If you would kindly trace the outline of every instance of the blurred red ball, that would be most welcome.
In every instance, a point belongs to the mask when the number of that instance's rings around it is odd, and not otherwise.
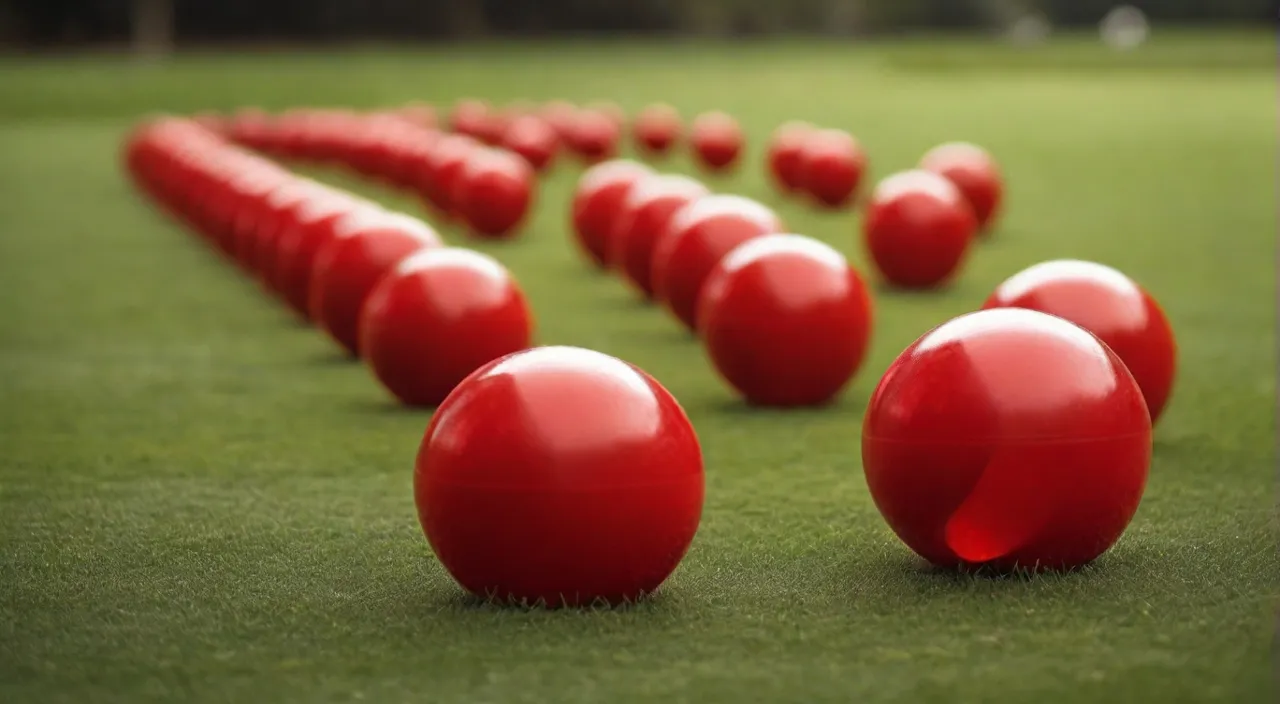
[[[822,206],[833,209],[847,206],[855,199],[858,188],[867,167],[867,157],[860,144],[849,134],[841,130],[827,129],[813,131],[804,138],[800,156],[800,178],[805,190]]]
[[[692,124],[690,138],[696,158],[706,170],[714,172],[726,171],[735,165],[743,151],[744,137],[742,131],[736,119],[724,112],[712,111],[697,116]]]
[[[932,172],[914,170],[895,174],[880,182],[872,195],[863,224],[864,241],[873,262],[885,280],[896,286],[908,288],[926,288],[938,286],[951,279],[960,268],[974,236],[977,224],[972,212],[960,193],[950,181]]]
[[[969,143],[955,142],[941,145],[929,151],[921,160],[921,168],[940,174],[953,182],[964,196],[975,214],[980,232],[988,231],[998,213],[1003,197],[1004,186],[998,165],[986,150]]]

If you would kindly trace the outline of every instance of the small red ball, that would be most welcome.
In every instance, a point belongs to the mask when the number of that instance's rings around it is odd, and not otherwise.
[[[615,225],[611,241],[612,251],[609,258],[615,268],[647,298],[653,298],[652,266],[654,249],[674,214],[686,204],[709,194],[708,189],[696,180],[680,175],[665,174],[650,176],[637,181],[629,191]]]
[[[994,221],[1002,202],[1004,189],[999,167],[987,151],[973,144],[958,142],[941,145],[931,150],[922,159],[920,168],[937,173],[951,180],[961,192],[971,207],[977,219],[979,231],[986,231]]]
[[[1137,510],[1146,483],[1152,447],[1151,425],[1141,391],[1119,358],[1093,335],[1066,320],[1030,310],[1002,309],[967,314],[935,328],[907,348],[889,368],[871,398],[864,420],[862,451],[864,470],[872,498],[894,532],[917,554],[940,566],[990,566],[996,569],[1068,569],[1088,563],[1114,544]]]
[[[563,100],[553,100],[544,104],[537,110],[537,114],[543,118],[556,132],[559,139],[566,142],[572,137],[573,127],[577,117],[578,109],[574,104]]]
[[[660,301],[690,330],[697,331],[697,304],[706,280],[720,260],[740,244],[759,236],[783,232],[785,226],[775,212],[756,201],[737,195],[710,195],[695,200],[684,207],[673,216],[654,249],[651,275],[655,299]]]
[[[483,146],[473,138],[461,135],[447,135],[436,142],[424,173],[420,175],[421,181],[419,190],[427,195],[428,204],[445,219],[457,216],[459,208],[456,198],[464,169],[472,154]]]
[[[812,124],[800,121],[790,121],[777,128],[771,138],[768,150],[767,162],[770,174],[777,188],[784,193],[792,193],[800,191],[804,188],[802,161],[802,154],[807,136],[817,130]]]
[[[578,112],[572,124],[571,133],[568,141],[571,148],[587,163],[593,163],[612,158],[616,152],[620,135],[620,128],[613,118],[597,110],[584,109]]]
[[[559,139],[554,129],[541,118],[534,115],[523,115],[512,120],[507,126],[502,143],[505,148],[520,155],[539,173],[551,167],[559,147]]]
[[[532,168],[525,160],[511,152],[487,148],[474,150],[469,157],[460,178],[456,195],[456,205],[473,234],[484,238],[499,239],[515,236],[534,200],[535,177]]]
[[[672,106],[664,104],[655,104],[647,107],[638,114],[633,125],[633,132],[637,149],[644,153],[655,156],[666,155],[680,138],[682,126],[680,115]]]
[[[677,402],[655,379],[625,362],[597,352],[570,347],[542,347],[511,355],[484,366],[458,385],[433,416],[418,452],[414,477],[415,502],[425,535],[444,568],[470,593],[500,602],[558,607],[633,602],[656,591],[683,559],[698,529],[704,500],[704,473],[700,448],[693,427]]]
[[[879,272],[891,284],[906,288],[927,288],[941,285],[956,273],[963,261],[974,235],[976,223],[971,210],[960,193],[950,181],[931,172],[915,170],[894,174],[880,183],[873,194],[863,224],[865,245]]]
[[[1100,338],[1123,361],[1141,389],[1154,426],[1168,402],[1176,374],[1177,346],[1172,328],[1161,307],[1150,294],[1130,278],[1116,269],[1097,263],[1074,260],[1056,260],[1035,265],[1013,276],[1002,283],[985,303],[984,308],[1016,307],[1030,309],[1061,317],[1082,327]]]
[[[849,134],[841,130],[827,129],[811,132],[804,140],[800,157],[800,179],[805,189],[819,205],[833,209],[847,206],[855,199],[858,188],[867,167],[867,157],[860,144]]]
[[[364,304],[379,281],[396,263],[420,249],[444,246],[434,230],[420,220],[399,213],[383,213],[380,217],[372,218],[352,231],[338,236],[322,248],[314,263],[309,304],[310,316],[352,356],[359,356],[359,319]]]
[[[840,253],[823,243],[801,235],[775,234],[749,239],[722,259],[709,276],[699,300],[697,320],[706,351],[719,374],[752,404],[771,406],[802,406],[826,404],[836,397],[858,369],[865,354],[872,327],[872,301],[863,280]]]
[[[653,171],[640,163],[629,160],[614,160],[592,166],[583,173],[577,185],[573,199],[571,216],[574,234],[581,249],[595,265],[601,268],[608,268],[612,247],[610,243],[616,221],[620,216],[625,198],[633,185],[641,179],[653,175]]]
[[[712,111],[697,116],[692,124],[690,138],[698,161],[707,171],[718,172],[729,170],[737,163],[743,149],[744,137],[740,126],[732,116],[720,111]]]
[[[534,325],[526,299],[509,272],[492,257],[470,250],[458,248],[429,248],[401,260],[376,286],[369,295],[360,314],[359,349],[379,381],[403,404],[413,406],[436,406],[462,379],[488,362],[529,346]]]
[[[466,98],[457,102],[452,109],[449,116],[449,125],[454,132],[477,139],[483,139],[487,131],[493,110],[487,101],[471,98]]]

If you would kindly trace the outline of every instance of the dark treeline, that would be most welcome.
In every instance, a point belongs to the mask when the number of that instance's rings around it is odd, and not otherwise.
[[[160,18],[178,41],[293,41],[389,38],[449,39],[494,36],[538,36],[646,34],[754,35],[776,33],[825,33],[868,34],[918,29],[991,29],[1029,12],[1039,12],[1060,26],[1094,25],[1119,0],[0,0],[0,37],[34,44],[123,41],[130,38],[136,17]],[[1188,23],[1271,22],[1274,14],[1274,0],[1130,0],[1155,22]]]

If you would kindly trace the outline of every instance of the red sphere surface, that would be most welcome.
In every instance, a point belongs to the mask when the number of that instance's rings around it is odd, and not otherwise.
[[[446,136],[437,141],[427,163],[425,172],[420,175],[419,191],[426,194],[428,203],[443,217],[451,217],[457,214],[457,204],[455,198],[463,171],[472,153],[482,147],[480,143],[469,137],[455,134]]]
[[[574,104],[563,100],[552,100],[542,105],[537,112],[556,132],[558,137],[561,141],[567,141],[572,137],[573,129],[577,117],[578,109]]]
[[[1161,307],[1151,295],[1129,277],[1116,269],[1097,263],[1074,260],[1056,260],[1035,265],[1013,276],[1002,283],[985,303],[984,308],[1016,307],[1035,310],[1057,316],[1077,324],[1100,338],[1124,363],[1142,390],[1153,424],[1158,420],[1170,397],[1176,373],[1177,346],[1172,328]]]
[[[705,284],[697,315],[699,330],[707,352],[717,371],[752,404],[773,406],[821,405],[837,396],[861,365],[871,333],[873,320],[872,301],[863,280],[840,253],[818,240],[794,234],[773,234],[755,238],[734,249],[717,264]]]
[[[374,207],[366,203],[360,203],[352,196],[340,197],[336,196],[331,200],[313,201],[310,206],[301,208],[294,222],[278,239],[275,251],[272,282],[273,288],[283,294],[285,301],[302,317],[310,319],[309,302],[315,260],[321,250],[339,236],[336,228],[339,222],[359,209]]]
[[[663,155],[669,152],[680,137],[682,126],[680,115],[673,106],[665,104],[655,104],[647,107],[638,114],[633,124],[633,134],[638,150],[651,155]]]
[[[450,112],[449,119],[450,128],[456,133],[478,139],[483,139],[487,131],[493,110],[489,104],[481,99],[467,98],[459,101],[455,104]]]
[[[872,396],[865,416],[862,446],[864,470],[873,500],[895,533],[919,555],[940,566],[990,566],[998,570],[1076,567],[1091,561],[1115,543],[1137,510],[1146,482],[1152,448],[1151,425],[1141,391],[1119,358],[1094,336],[1068,321],[1031,310],[1003,309],[971,313],[942,324],[916,341],[891,365]]]
[[[421,524],[433,550],[450,574],[469,592],[492,600],[557,607],[632,602],[654,592],[678,566],[698,530],[704,499],[704,474],[700,447],[693,428],[677,401],[653,378],[625,362],[594,351],[565,347],[542,347],[511,355],[487,365],[461,383],[434,414],[418,453],[414,479],[415,499]]]
[[[402,259],[372,290],[360,314],[359,350],[378,379],[401,403],[412,406],[436,406],[460,381],[487,362],[530,346],[533,328],[532,316],[523,294],[507,270],[489,256],[463,248],[431,248]]]
[[[654,250],[674,214],[686,204],[709,194],[708,189],[698,181],[682,175],[665,174],[649,176],[637,182],[628,193],[611,239],[612,252],[609,258],[615,268],[647,298],[653,298],[652,268]]]
[[[487,238],[507,238],[515,235],[528,212],[534,199],[535,177],[532,168],[523,158],[505,150],[477,149],[470,156],[465,166],[458,185],[456,205],[473,234]]]
[[[524,115],[514,119],[507,125],[503,138],[502,145],[507,149],[520,155],[537,171],[541,172],[550,167],[559,148],[559,138],[555,130],[544,120],[534,115]]]
[[[855,198],[858,187],[867,168],[867,157],[860,144],[849,134],[841,130],[828,129],[811,132],[804,140],[800,157],[800,179],[805,189],[818,204],[830,208],[838,208],[850,204]]]
[[[743,149],[744,137],[738,122],[731,116],[723,112],[713,111],[698,115],[692,123],[690,138],[696,158],[705,169],[715,172],[728,170],[736,163]]]
[[[950,181],[931,172],[913,170],[899,173],[882,180],[873,194],[863,224],[865,245],[879,272],[892,285],[909,288],[927,288],[937,286],[950,279],[959,270],[976,230],[976,220],[961,194]]]
[[[315,260],[309,304],[310,316],[338,343],[353,356],[359,356],[359,319],[364,304],[379,281],[396,263],[420,249],[444,245],[434,230],[421,221],[406,215],[386,213],[351,232],[333,239],[320,251]]]
[[[579,245],[585,254],[600,268],[608,268],[612,248],[610,242],[616,222],[620,216],[627,193],[636,182],[654,174],[652,170],[638,162],[619,159],[595,165],[585,171],[578,182],[572,204],[572,225]]]
[[[697,330],[697,303],[705,282],[721,259],[740,244],[759,236],[783,232],[785,226],[775,212],[756,201],[737,195],[710,195],[695,200],[684,207],[673,216],[654,249],[651,275],[655,298],[663,303],[690,330]]]
[[[767,162],[769,171],[777,188],[784,193],[798,192],[803,189],[802,154],[806,138],[817,129],[810,123],[799,121],[791,121],[779,126],[772,135],[768,149]]]
[[[620,128],[613,118],[597,110],[584,109],[578,112],[574,119],[568,141],[571,148],[585,161],[592,163],[611,158],[616,153],[620,134]]]
[[[921,160],[921,168],[937,173],[951,180],[961,192],[974,212],[980,231],[986,231],[997,216],[1003,197],[1003,182],[998,165],[985,149],[969,143],[958,142],[941,145],[929,151]]]

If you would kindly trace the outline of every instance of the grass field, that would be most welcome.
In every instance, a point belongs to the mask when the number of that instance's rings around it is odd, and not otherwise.
[[[1246,34],[1169,36],[1132,55],[1110,54],[1081,39],[1029,53],[950,39],[848,47],[831,44],[507,45],[472,48],[189,56],[151,67],[109,57],[0,59],[0,262],[4,318],[0,334],[0,699],[10,702],[156,701],[703,702],[1274,702],[1271,649],[1280,574],[1274,525],[1276,138],[1274,37]],[[876,176],[910,166],[933,143],[963,137],[989,146],[1007,171],[1010,207],[997,235],[975,252],[962,279],[942,294],[880,293],[872,354],[840,404],[824,411],[770,412],[743,408],[668,316],[637,303],[619,281],[590,272],[569,243],[565,218],[578,167],[565,164],[544,184],[536,216],[520,242],[485,246],[517,274],[539,317],[539,342],[591,346],[641,365],[679,397],[698,429],[707,461],[708,495],[702,528],[686,561],[656,600],[626,610],[537,612],[481,606],[465,598],[433,558],[417,524],[410,491],[412,458],[429,415],[396,409],[368,373],[148,207],[122,178],[117,151],[126,128],[148,111],[453,101],[467,94],[493,99],[615,99],[630,110],[662,98],[686,112],[721,107],[741,117],[753,141],[745,169],[711,185],[773,203],[794,230],[829,241],[861,262],[855,216],[820,214],[774,195],[761,170],[761,143],[776,124],[796,117],[853,130],[867,146]],[[1107,261],[1142,281],[1163,303],[1179,335],[1181,370],[1171,407],[1160,423],[1148,492],[1131,528],[1113,550],[1080,573],[999,579],[930,571],[894,537],[871,504],[859,466],[860,417],[870,389],[896,354],[931,326],[975,307],[1004,276],[1041,259],[1065,256]],[[403,196],[327,173],[321,175],[412,210]]]

